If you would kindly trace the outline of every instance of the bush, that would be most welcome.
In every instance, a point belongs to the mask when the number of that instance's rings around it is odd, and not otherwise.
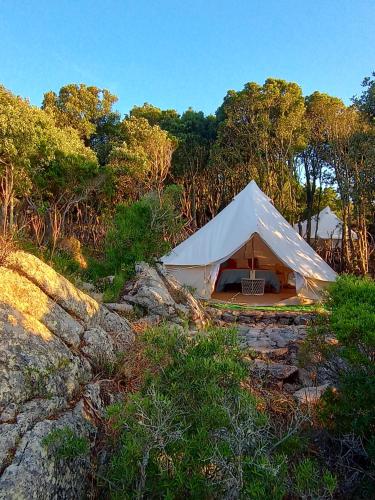
[[[107,408],[108,434],[112,436],[113,453],[105,479],[106,491],[101,495],[119,499],[128,498],[247,498],[251,499],[314,498],[330,498],[336,488],[336,478],[317,459],[311,459],[309,438],[302,426],[306,419],[296,420],[292,417],[285,430],[281,421],[271,422],[265,412],[264,402],[256,398],[249,392],[247,379],[250,374],[238,346],[238,332],[234,329],[211,328],[193,335],[159,326],[146,331],[138,340],[137,372],[142,365],[142,375],[138,380],[138,392],[128,395],[126,402],[119,402]]]
[[[329,325],[343,348],[343,354],[352,364],[363,365],[374,365],[375,337],[375,283],[373,280],[351,276],[342,276],[331,286],[330,293],[329,306],[331,310]]]
[[[323,422],[340,435],[352,433],[362,439],[370,459],[375,460],[375,441],[373,437],[375,432],[375,364],[374,360],[375,344],[375,282],[369,279],[350,276],[344,276],[339,278],[330,290],[329,306],[331,313],[328,317],[325,328],[325,332],[331,332],[335,334],[339,342],[334,352],[345,358],[347,362],[346,367],[340,374],[336,389],[326,391],[322,399],[320,414]]]
[[[182,222],[177,209],[180,193],[179,186],[167,186],[160,199],[155,193],[151,193],[135,203],[118,205],[113,221],[106,238],[103,260],[89,259],[86,274],[89,280],[94,282],[105,276],[112,275],[116,276],[113,283],[104,290],[104,301],[116,301],[125,281],[132,277],[135,271],[135,263],[141,261],[152,263],[171,249],[171,243],[181,231]]]
[[[361,370],[355,369],[341,377],[338,388],[334,390],[328,390],[324,396],[321,412],[322,419],[340,433],[348,433],[352,432],[368,441],[372,439],[375,431],[375,377],[366,370]]]
[[[162,195],[161,199],[155,194],[151,193],[140,200],[130,205],[118,205],[112,227],[108,233],[105,250],[106,262],[115,272],[129,270],[133,271],[135,262],[143,260],[150,262],[161,256],[171,248],[170,242],[181,229],[181,224],[176,208],[177,197],[179,193],[177,186],[169,186]]]
[[[172,332],[163,326],[146,331],[144,342],[146,355],[150,364],[150,376],[146,378],[142,390],[131,396],[127,402],[114,405],[108,409],[108,417],[116,434],[115,441],[118,445],[108,470],[108,484],[112,498],[148,497],[167,498],[215,498],[244,496],[248,498],[282,498],[285,493],[285,459],[270,451],[275,442],[266,416],[257,409],[257,400],[240,385],[248,373],[242,361],[237,344],[237,333],[231,330],[213,329],[189,337],[186,333]]]
[[[326,469],[322,475],[318,463],[314,460],[307,458],[305,458],[294,467],[294,478],[293,489],[298,498],[324,498],[331,497],[337,486],[337,481],[334,475],[333,475]]]

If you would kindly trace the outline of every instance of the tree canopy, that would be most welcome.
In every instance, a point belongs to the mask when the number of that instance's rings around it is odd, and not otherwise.
[[[127,205],[138,201],[150,192],[158,193],[160,201],[166,186],[180,185],[179,207],[187,234],[199,228],[219,212],[251,179],[255,180],[290,223],[307,218],[307,240],[312,242],[311,217],[329,203],[344,221],[342,253],[340,257],[340,269],[366,273],[370,256],[369,248],[374,232],[375,168],[374,75],[363,80],[363,91],[348,107],[341,99],[317,91],[306,97],[298,84],[270,77],[262,84],[247,82],[241,90],[229,90],[213,116],[188,108],[183,114],[171,109],[163,110],[149,103],[134,107],[122,118],[115,108],[117,97],[107,90],[81,83],[64,85],[58,92],[50,91],[45,93],[41,110],[0,86],[0,190],[2,232],[24,225],[39,244],[54,240],[66,233],[73,233],[83,241],[98,245],[105,239],[106,227],[115,212],[118,203]],[[358,232],[358,244],[351,240],[352,228]]]

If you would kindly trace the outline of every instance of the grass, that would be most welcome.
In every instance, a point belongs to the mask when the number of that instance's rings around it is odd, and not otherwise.
[[[298,305],[268,306],[256,306],[236,304],[223,302],[209,302],[209,306],[220,309],[239,310],[256,310],[260,311],[283,312],[317,312],[322,310],[323,306],[320,304]]]

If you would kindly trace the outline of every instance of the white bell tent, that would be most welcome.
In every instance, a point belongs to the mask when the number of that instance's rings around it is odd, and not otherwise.
[[[203,227],[176,247],[168,254],[160,258],[166,268],[180,283],[194,288],[198,296],[209,299],[213,293],[221,264],[234,256],[238,259],[248,259],[255,256],[258,268],[278,264],[294,274],[297,295],[315,300],[320,298],[321,292],[328,284],[336,279],[336,274],[279,213],[268,198],[258,187],[255,181],[251,181],[232,201],[229,205]]]
[[[334,246],[341,246],[342,236],[342,229],[343,223],[331,209],[327,205],[319,214],[312,217],[311,222],[311,240],[314,241],[315,239],[322,240],[331,240]],[[301,236],[306,239],[307,229],[307,220],[300,223],[301,229]],[[351,235],[353,240],[357,240],[357,234],[352,230]],[[295,223],[294,228],[299,233],[299,225]]]

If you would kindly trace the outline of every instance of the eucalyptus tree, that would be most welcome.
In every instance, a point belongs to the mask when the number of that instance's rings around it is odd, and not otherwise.
[[[110,158],[110,168],[114,178],[117,200],[118,201],[125,197],[133,199],[138,199],[147,192],[153,190],[160,194],[171,167],[172,154],[177,144],[175,139],[157,125],[152,126],[145,118],[139,118],[132,116],[122,121],[122,136],[124,141],[113,149]]]
[[[65,217],[72,205],[84,196],[88,179],[97,175],[97,160],[94,152],[84,146],[76,130],[67,127],[62,129],[56,126],[54,119],[46,112],[13,95],[3,87],[0,87],[0,190],[2,214],[2,230],[5,232],[13,229],[15,204],[20,214],[22,206],[26,205],[42,220],[48,229],[45,234],[56,242],[64,223]]]
[[[32,186],[33,164],[31,160],[36,155],[38,144],[38,135],[35,125],[35,117],[36,111],[24,100],[14,95],[2,86],[0,86],[0,189],[1,211],[1,225],[3,234],[12,231],[14,222],[14,209],[16,197],[25,195],[30,191]]]
[[[370,121],[375,125],[375,72],[372,72],[372,75],[369,77],[365,77],[362,83],[362,86],[364,89],[361,95],[353,98],[353,101],[355,105],[363,114],[367,116]]]
[[[206,222],[206,209],[207,199],[209,195],[209,186],[207,184],[207,170],[211,149],[216,137],[216,118],[212,115],[205,116],[203,112],[196,112],[190,108],[181,115],[179,130],[175,130],[175,134],[178,140],[178,146],[174,153],[172,161],[172,176],[175,181],[180,183],[184,186],[183,199],[183,209],[185,215],[191,223],[193,230]]]
[[[303,214],[307,221],[306,232],[306,238],[309,243],[311,238],[316,238],[316,235],[311,235],[311,221],[314,211],[319,213],[321,209],[321,204],[324,184],[328,184],[330,177],[329,161],[330,161],[329,149],[330,127],[330,121],[336,113],[332,110],[342,109],[342,101],[334,97],[314,91],[314,93],[305,98],[306,108],[304,123],[306,138],[307,139],[306,146],[300,155],[303,171],[303,181],[305,188],[305,210]]]
[[[84,141],[86,146],[90,145],[90,137],[97,132],[97,126],[106,118],[108,122],[119,117],[113,110],[113,106],[117,100],[116,96],[110,93],[107,89],[103,89],[93,86],[88,86],[82,83],[80,84],[69,84],[61,87],[58,94],[52,91],[45,93],[42,105],[43,109],[54,117],[56,125],[62,128],[67,127],[71,127],[77,130],[81,139]]]
[[[242,91],[229,91],[217,113],[218,117],[221,121],[218,131],[218,138],[213,151],[212,160],[219,179],[223,181],[223,198],[225,203],[251,179],[255,179],[263,190],[270,196],[285,215],[290,216],[295,212],[295,189],[297,181],[296,156],[304,147],[306,142],[304,134],[303,121],[305,106],[301,88],[296,84],[277,79],[268,79],[262,86],[255,83],[247,83]]]

